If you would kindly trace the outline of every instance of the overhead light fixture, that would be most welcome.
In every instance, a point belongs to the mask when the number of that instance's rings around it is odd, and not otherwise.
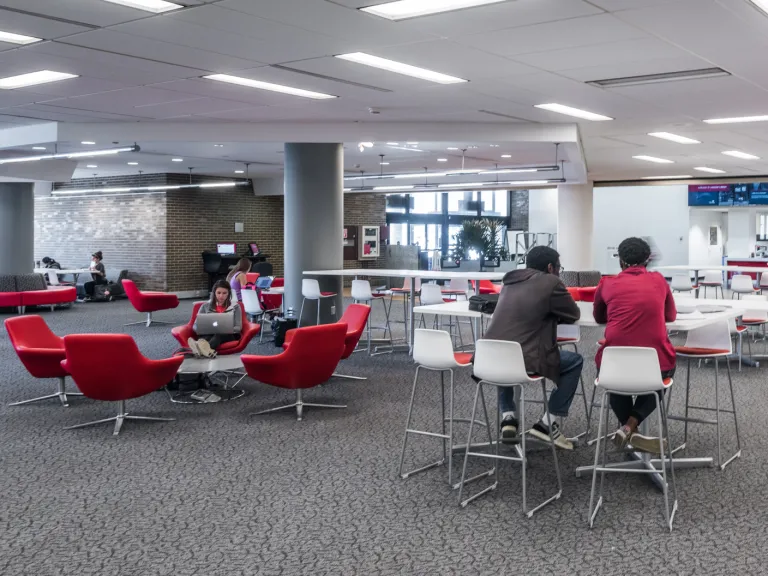
[[[204,75],[202,78],[253,88],[281,93],[318,100],[327,99],[335,99],[337,96],[276,84],[225,74]]]
[[[127,165],[134,166],[138,165],[140,163],[136,162],[128,162]]]
[[[89,164],[90,165],[86,165],[86,168],[92,169],[97,168],[99,167],[97,165]]]
[[[693,177],[690,175],[668,175],[664,176],[650,176],[642,177],[642,179],[649,180],[660,180],[683,179],[687,179]]]
[[[389,146],[389,147],[394,149],[405,150],[413,152],[423,152],[423,149],[405,147],[401,146]]]
[[[595,86],[606,88],[631,86],[675,81],[710,78],[726,76],[730,76],[730,73],[723,69],[718,67],[707,68],[665,73],[634,76],[630,77],[623,77],[590,81],[585,83]]]
[[[372,148],[374,143],[370,142],[359,142],[358,144],[358,148],[361,153],[367,148]]]
[[[93,141],[81,141],[81,144],[84,145],[94,145],[97,143]]]
[[[79,77],[78,75],[47,70],[40,71],[14,76],[4,78],[0,78],[0,89],[15,89],[64,80]]]
[[[613,120],[613,118],[599,114],[564,105],[556,103],[548,103],[536,105],[534,107],[562,114],[580,118],[592,121],[608,121]]]
[[[757,160],[761,158],[751,154],[736,150],[730,150],[728,151],[723,151],[722,154],[733,157],[750,160]]]
[[[674,161],[662,158],[652,156],[644,155],[638,155],[631,157],[635,159],[646,161],[655,163],[666,164],[674,163]]]
[[[35,150],[46,150],[46,147],[42,146],[33,146],[32,149]]]
[[[726,171],[719,169],[711,168],[701,166],[703,167],[696,167],[693,169],[703,172],[719,174],[723,174],[727,172]]]
[[[414,186],[410,185],[402,185],[398,186],[382,186],[374,187],[373,190],[383,191],[388,190],[409,190],[414,188]]]
[[[438,158],[437,161],[440,162],[446,162],[449,161],[445,158]]]
[[[702,122],[710,124],[721,124],[740,123],[744,123],[763,122],[768,121],[768,115],[760,115],[756,116],[735,117],[727,118],[719,118],[707,119]]]
[[[214,144],[214,147],[224,147],[224,145],[222,144]]]
[[[416,78],[441,84],[455,84],[468,82],[467,80],[437,72],[427,69],[384,58],[361,52],[337,55],[334,57],[344,60]]]
[[[359,10],[394,21],[471,8],[503,2],[508,0],[399,0],[361,8]]]
[[[248,181],[228,181],[180,185],[164,185],[133,187],[92,188],[88,189],[76,189],[56,190],[52,191],[52,195],[65,195],[91,193],[110,193],[133,192],[160,192],[170,190],[175,190],[201,188],[232,188],[237,186],[248,185]]]
[[[387,166],[391,164],[388,162],[380,162],[381,167],[382,166]]]
[[[237,174],[243,174],[246,172],[243,170],[235,170],[234,173]]]
[[[437,186],[440,188],[467,187],[476,187],[483,186],[487,184],[496,184],[491,182],[472,182],[470,183],[462,183],[440,184]]]
[[[414,146],[416,146],[420,143],[418,142],[406,142],[407,145]]]
[[[500,158],[509,158],[513,157],[509,154],[504,154],[500,156],[502,157]]]
[[[671,141],[682,144],[700,144],[701,142],[697,140],[667,132],[655,132],[651,133],[648,133],[648,135],[654,137]]]
[[[0,164],[5,164],[36,161],[50,159],[70,159],[84,157],[89,157],[111,155],[117,154],[123,152],[136,152],[140,151],[140,147],[136,145],[133,146],[111,149],[89,151],[85,152],[64,153],[33,156],[23,156],[0,159]]]
[[[452,151],[457,151],[460,149],[457,147],[448,147],[447,150]]]
[[[541,180],[519,181],[512,181],[501,183],[502,184],[516,186],[527,186],[542,185],[556,183],[561,183],[567,181],[563,178],[559,179],[553,180]]]
[[[30,44],[41,41],[43,40],[40,38],[23,35],[4,31],[0,31],[0,42],[13,43],[11,44],[25,45]]]
[[[389,146],[399,146],[399,143],[397,142],[387,142],[386,144]]]
[[[163,0],[103,0],[108,2],[154,13],[156,14],[180,9],[185,6]]]
[[[479,172],[481,174],[495,174],[518,173],[534,173],[539,171],[539,168],[529,168],[531,169],[525,168],[527,169],[501,169],[491,170]],[[555,169],[559,169],[559,167],[555,167]]]
[[[172,162],[183,162],[183,158],[174,158],[173,157]]]

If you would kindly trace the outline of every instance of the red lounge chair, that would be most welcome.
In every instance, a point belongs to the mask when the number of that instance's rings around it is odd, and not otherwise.
[[[137,322],[125,324],[125,326],[144,324],[148,327],[153,323],[160,324],[168,324],[168,322],[162,322],[153,320],[152,313],[157,311],[178,308],[179,302],[177,295],[160,292],[156,292],[140,291],[132,280],[124,279],[122,283],[126,295],[129,300],[135,309],[139,312],[147,314],[146,321]]]

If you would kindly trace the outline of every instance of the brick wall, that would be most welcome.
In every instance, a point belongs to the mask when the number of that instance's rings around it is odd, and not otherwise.
[[[88,196],[35,196],[35,261],[47,256],[52,257],[62,264],[63,268],[88,267],[93,251],[102,250],[104,257],[104,264],[109,275],[124,269],[129,270],[131,276],[142,288],[154,290],[166,290],[166,199],[164,193],[145,194],[96,195]]]

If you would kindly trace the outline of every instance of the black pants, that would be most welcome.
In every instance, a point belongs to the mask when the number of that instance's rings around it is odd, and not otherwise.
[[[88,281],[83,284],[84,290],[87,296],[92,297],[93,297],[94,293],[94,289],[97,284],[106,284],[107,282]]]
[[[610,394],[610,405],[622,426],[626,424],[630,417],[635,417],[639,424],[652,414],[656,407],[656,403],[654,399],[650,394],[639,396],[633,401],[632,396],[627,396]],[[662,379],[672,378],[675,372],[675,367],[673,369],[661,372]],[[658,398],[659,403],[663,401],[663,394],[667,391],[658,391]]]
[[[236,341],[240,339],[239,335],[235,334],[215,334],[211,335],[205,335],[200,337],[207,341],[214,350],[216,349],[224,343]]]

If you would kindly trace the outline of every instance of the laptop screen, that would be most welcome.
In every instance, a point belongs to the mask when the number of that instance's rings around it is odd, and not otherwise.
[[[222,255],[232,255],[236,254],[237,248],[236,243],[217,243],[217,252]]]

